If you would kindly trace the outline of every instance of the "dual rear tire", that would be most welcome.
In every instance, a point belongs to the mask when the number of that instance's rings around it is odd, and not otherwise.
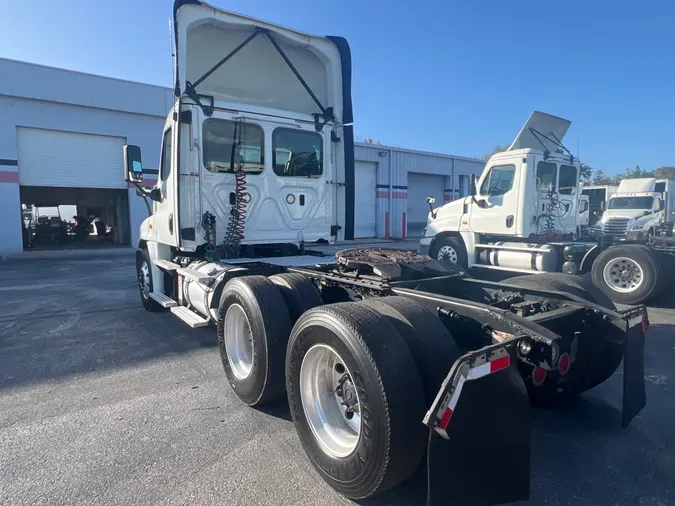
[[[219,346],[225,372],[235,394],[249,406],[258,406],[279,398],[286,392],[293,421],[301,443],[311,463],[332,487],[349,498],[362,499],[392,488],[406,479],[418,468],[425,451],[428,431],[422,423],[427,406],[437,392],[451,365],[460,355],[451,336],[437,317],[413,301],[397,297],[323,305],[318,291],[311,281],[297,274],[285,274],[268,278],[257,276],[234,278],[223,290],[218,323]],[[233,328],[244,329],[238,334]]]

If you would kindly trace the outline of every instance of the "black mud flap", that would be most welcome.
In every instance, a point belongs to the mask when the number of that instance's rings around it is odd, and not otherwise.
[[[626,315],[628,320],[624,350],[624,362],[622,420],[622,427],[627,427],[633,419],[646,405],[646,396],[644,372],[644,357],[645,337],[648,324],[646,309],[641,306],[640,311],[632,310],[635,314]]]
[[[477,352],[460,358],[454,365],[425,421],[430,428],[428,447],[428,505],[488,505],[529,499],[530,486],[530,441],[532,432],[530,407],[526,389],[514,358],[503,347],[491,356],[498,357],[494,362],[506,360],[509,366],[476,378],[475,371],[490,364],[490,350],[487,355],[488,360],[475,360]],[[462,394],[452,402],[458,391]]]

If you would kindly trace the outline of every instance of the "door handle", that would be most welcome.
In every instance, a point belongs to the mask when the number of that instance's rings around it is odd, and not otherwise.
[[[168,219],[168,226],[170,234],[173,235],[173,213],[170,213]]]

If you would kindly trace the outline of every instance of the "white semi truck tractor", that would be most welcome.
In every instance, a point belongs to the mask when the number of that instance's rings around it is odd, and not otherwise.
[[[174,26],[177,49],[175,100],[162,133],[160,178],[152,190],[142,189],[142,157],[138,146],[124,146],[126,178],[152,201],[151,216],[142,223],[136,265],[141,302],[149,312],[167,310],[191,327],[213,327],[227,383],[242,402],[254,408],[285,397],[303,449],[320,476],[337,491],[353,500],[367,498],[402,483],[424,462],[428,475],[427,504],[491,504],[526,499],[529,495],[530,457],[530,402],[554,403],[579,394],[606,380],[626,357],[621,425],[626,426],[645,405],[643,354],[648,322],[646,309],[641,306],[620,311],[572,277],[556,278],[554,286],[524,277],[508,285],[476,280],[459,269],[413,252],[382,249],[344,249],[332,258],[311,251],[312,242],[352,239],[354,222],[354,166],[351,95],[351,54],[344,38],[314,36],[214,8],[196,0],[177,0],[174,5]]]
[[[581,274],[592,271],[592,280],[614,301],[628,304],[642,303],[657,294],[664,285],[663,249],[648,246],[648,235],[672,235],[672,223],[668,229],[663,217],[670,210],[663,208],[664,197],[654,188],[655,180],[649,184],[643,180],[636,180],[639,188],[626,187],[631,197],[615,193],[608,201],[603,220],[604,234],[589,241],[583,233],[589,207],[593,210],[589,196],[583,195],[579,184],[580,162],[561,143],[571,123],[567,120],[540,112],[534,112],[508,150],[492,156],[469,196],[437,208],[431,208],[419,251],[437,260],[454,262],[466,269],[524,274],[562,273]],[[647,208],[628,211],[617,206],[639,206]],[[627,235],[643,228],[646,234]]]

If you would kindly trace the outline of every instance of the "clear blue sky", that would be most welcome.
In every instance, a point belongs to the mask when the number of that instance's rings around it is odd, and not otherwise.
[[[343,0],[211,0],[214,5],[315,34],[342,35],[350,41],[353,57],[353,93],[357,136],[370,136],[384,143],[409,148],[473,156],[489,151],[495,145],[510,142],[534,108],[573,120],[566,142],[575,154],[579,141],[581,157],[590,165],[612,173],[640,164],[643,169],[675,164],[675,37],[672,33],[675,1],[577,0],[557,1],[483,0],[391,1]],[[171,86],[168,22],[173,0],[45,0],[17,1],[3,0],[0,18],[0,56],[154,84]]]

